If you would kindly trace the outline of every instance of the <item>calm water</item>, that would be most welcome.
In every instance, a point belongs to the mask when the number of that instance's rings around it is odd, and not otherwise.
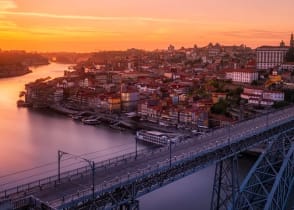
[[[117,132],[104,127],[85,126],[72,120],[67,117],[49,112],[29,110],[29,109],[16,107],[19,91],[23,89],[25,83],[32,81],[36,79],[49,76],[53,78],[63,75],[63,71],[68,67],[65,65],[53,63],[47,66],[44,66],[33,69],[33,73],[24,76],[6,79],[0,79],[0,184],[0,188],[7,187],[11,180],[20,178],[18,173],[10,176],[4,176],[15,172],[53,162],[45,168],[37,168],[26,173],[33,177],[40,171],[44,171],[48,174],[56,173],[57,150],[62,150],[74,154],[82,154],[97,151],[97,152],[86,156],[90,159],[98,160],[124,153],[134,151],[135,145],[133,134]],[[140,199],[140,208],[144,210],[181,209],[198,209],[202,210],[209,209],[214,171],[214,167],[209,167],[194,174],[171,184],[156,191],[148,194]],[[248,166],[251,161],[244,160]]]

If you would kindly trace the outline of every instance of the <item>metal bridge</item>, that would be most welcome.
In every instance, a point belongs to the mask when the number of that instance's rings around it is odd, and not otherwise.
[[[96,162],[82,158],[89,166],[60,173],[60,171],[55,175],[0,191],[0,207],[6,205],[6,209],[21,209],[25,208],[44,209],[138,209],[139,205],[136,199],[145,194],[184,177],[212,164],[216,164],[215,176],[211,209],[285,209],[294,181],[294,107],[289,107],[284,109],[234,124],[188,140],[162,148],[138,151],[100,162]],[[238,169],[237,154],[262,143],[266,144],[267,148],[254,165],[241,185],[239,185],[237,173]],[[68,153],[59,151],[58,155],[59,160]]]

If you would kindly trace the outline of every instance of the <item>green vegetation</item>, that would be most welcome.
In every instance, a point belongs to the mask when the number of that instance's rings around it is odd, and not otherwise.
[[[211,112],[215,114],[218,114],[227,115],[227,109],[229,105],[227,100],[221,99],[220,99],[218,103],[214,104],[211,108]]]
[[[216,87],[216,91],[219,92],[224,92],[225,82],[217,80],[213,80],[209,82],[211,86],[212,85],[215,89]]]
[[[285,61],[288,62],[294,62],[294,48],[292,47],[290,48],[289,49],[287,53],[286,52]]]
[[[273,108],[274,108],[278,109],[289,105],[290,103],[286,101],[281,101],[279,102],[275,102],[273,106]]]
[[[238,87],[238,88],[225,91],[228,93],[228,99],[229,103],[231,106],[238,105],[240,104],[241,98],[240,96],[243,91],[243,88],[242,87]]]
[[[253,86],[257,86],[258,84],[257,80],[253,80],[255,81],[252,81],[251,85]]]
[[[290,89],[286,89],[285,91],[284,89],[285,98],[285,102],[294,103],[294,90]]]

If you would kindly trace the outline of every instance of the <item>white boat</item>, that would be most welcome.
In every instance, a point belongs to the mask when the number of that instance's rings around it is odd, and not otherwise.
[[[168,142],[168,138],[169,139],[168,135],[164,133],[156,131],[147,131],[143,130],[141,131],[137,131],[136,136],[137,139],[143,141],[150,143],[151,143],[163,146],[164,144],[165,146]]]
[[[85,119],[81,121],[84,122],[82,123],[89,125],[97,125],[101,123],[102,122],[96,119]]]

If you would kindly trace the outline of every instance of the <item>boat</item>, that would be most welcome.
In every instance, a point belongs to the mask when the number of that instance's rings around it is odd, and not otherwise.
[[[77,114],[73,114],[72,117],[71,115],[72,119],[76,120],[80,120],[89,119],[87,118],[91,117],[91,113],[87,112],[81,112]]]
[[[137,140],[139,140],[154,144],[162,146],[166,145],[168,142],[169,137],[168,136],[167,134],[157,131],[151,131],[141,130],[136,132],[136,136]]]
[[[81,120],[84,124],[91,125],[96,125],[101,123],[100,118],[96,116],[91,116],[87,117],[82,118],[82,120]]]
[[[109,127],[120,131],[125,131],[126,129],[117,125],[113,124],[114,125],[109,125]]]
[[[96,119],[85,119],[87,120],[83,120],[82,122],[87,125],[97,125],[101,123],[102,122]]]
[[[84,117],[80,115],[72,115],[72,117],[71,115],[72,119],[76,120],[80,120]]]

